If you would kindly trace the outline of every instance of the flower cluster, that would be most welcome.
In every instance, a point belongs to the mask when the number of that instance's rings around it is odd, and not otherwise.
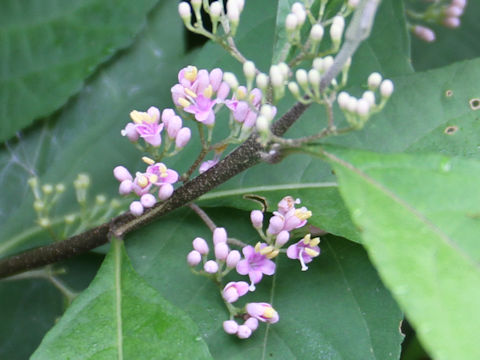
[[[179,83],[173,86],[171,90],[173,101],[177,107],[188,113],[193,114],[196,120],[201,123],[212,126],[215,121],[215,117],[214,106],[219,103],[223,102],[230,92],[230,88],[226,82],[222,81],[223,77],[223,71],[217,67],[210,72],[204,69],[199,70],[194,66],[189,66],[179,71],[178,78]]]
[[[344,91],[340,92],[337,97],[337,101],[340,108],[343,112],[348,122],[353,128],[358,129],[363,127],[370,116],[380,111],[384,107],[394,90],[394,85],[392,81],[388,79],[382,80],[382,77],[379,73],[375,72],[368,77],[368,90],[363,93],[361,98],[358,99]],[[380,103],[376,103],[375,91],[378,91],[380,98]]]
[[[460,26],[461,22],[460,18],[463,14],[468,0],[440,0],[433,2],[422,11],[414,11],[410,9],[406,13],[415,21],[421,21],[428,24],[439,24],[452,29]],[[420,39],[427,42],[431,42],[435,41],[436,37],[434,30],[420,23],[420,24],[411,25],[410,28],[414,35]]]
[[[145,208],[152,208],[157,202],[157,198],[154,193],[158,195],[158,200],[166,200],[171,196],[174,190],[173,185],[177,181],[179,177],[176,171],[167,168],[165,164],[161,163],[155,163],[155,161],[145,156],[143,159],[148,166],[145,172],[137,172],[134,179],[126,168],[122,166],[115,167],[113,172],[116,179],[120,181],[119,192],[122,195],[133,193],[140,197],[140,201],[133,201],[130,205],[130,210],[133,215],[138,216],[142,214]]]
[[[166,151],[173,142],[177,152],[187,144],[191,137],[191,130],[187,127],[182,127],[182,119],[171,109],[164,109],[160,116],[159,108],[151,107],[145,112],[141,112],[135,110],[130,113],[131,120],[121,132],[122,136],[126,136],[131,142],[136,142],[141,138],[149,145],[156,148],[162,145],[162,131],[166,129],[167,138]]]
[[[244,244],[234,238],[229,240],[225,228],[216,228],[213,233],[214,259],[208,259],[209,247],[205,239],[198,237],[193,240],[193,249],[187,256],[187,261],[195,273],[211,277],[220,286],[223,299],[230,313],[230,319],[223,322],[223,327],[226,333],[233,334],[242,339],[248,338],[258,328],[258,322],[276,323],[279,319],[278,313],[269,303],[261,302],[249,302],[243,307],[236,307],[233,303],[237,302],[241,297],[256,290],[256,286],[262,279],[264,275],[271,276],[276,272],[276,265],[273,259],[283,252],[291,259],[300,260],[302,272],[308,269],[307,264],[320,254],[319,238],[312,238],[309,233],[301,240],[289,246],[287,250],[281,248],[289,242],[293,230],[304,227],[312,214],[306,207],[295,207],[301,202],[287,195],[279,203],[264,232],[264,215],[262,211],[255,210],[250,213],[250,220],[262,239],[254,246]],[[249,276],[250,283],[243,281],[231,281],[223,286],[221,281],[234,268],[239,275]],[[239,251],[230,249],[229,243],[242,246],[243,258]],[[244,324],[239,324],[234,318],[242,318]],[[195,268],[201,264],[201,271]]]

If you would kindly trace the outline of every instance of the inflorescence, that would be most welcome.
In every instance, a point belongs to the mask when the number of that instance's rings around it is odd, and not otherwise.
[[[286,254],[288,258],[298,260],[302,271],[306,271],[310,262],[316,257],[320,255],[319,238],[314,238],[308,233],[300,240],[284,248],[291,239],[292,231],[304,227],[313,213],[305,207],[295,207],[301,202],[287,195],[278,203],[278,207],[269,220],[268,225],[264,231],[264,213],[259,210],[252,211],[250,215],[251,223],[262,239],[253,246],[245,244],[237,239],[229,238],[225,228],[218,227],[214,229],[212,238],[213,252],[213,257],[209,258],[210,248],[206,240],[200,237],[195,238],[192,243],[193,249],[187,256],[187,261],[195,274],[206,276],[214,281],[218,288],[231,317],[222,324],[226,333],[233,334],[242,339],[248,338],[257,329],[259,322],[276,323],[279,319],[279,315],[270,303],[262,302],[250,302],[241,307],[234,305],[240,297],[256,290],[256,285],[261,282],[264,275],[271,276],[276,272],[275,258],[282,253]],[[237,274],[247,276],[249,281],[231,281],[225,284],[225,278],[232,270],[236,270]],[[241,246],[242,256],[239,250],[231,249],[231,246]]]

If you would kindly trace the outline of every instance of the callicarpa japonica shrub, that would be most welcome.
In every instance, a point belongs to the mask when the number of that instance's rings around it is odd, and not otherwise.
[[[37,3],[11,0],[0,4],[1,113],[0,192],[0,359],[390,359],[479,359],[480,305],[480,187],[480,120],[480,47],[477,43],[479,3],[453,0],[354,0],[206,1],[104,0]]]

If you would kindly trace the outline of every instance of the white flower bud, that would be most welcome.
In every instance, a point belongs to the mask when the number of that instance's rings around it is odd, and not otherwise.
[[[221,2],[219,1],[215,1],[210,4],[210,14],[213,18],[217,18],[221,15],[223,8],[223,6]]]
[[[303,25],[306,19],[306,15],[307,15],[304,7],[302,3],[298,2],[297,2],[293,4],[291,10],[293,14],[297,17],[298,25],[301,26]]]
[[[386,80],[383,80],[380,86],[380,93],[382,97],[387,98],[391,96],[394,90],[394,85],[392,81],[388,79],[384,79]]]
[[[256,70],[255,65],[252,61],[246,61],[243,65],[243,71],[247,79],[252,79],[256,76],[255,75]]]
[[[364,99],[362,98],[357,101],[356,106],[355,112],[360,116],[363,117],[368,115],[370,110],[370,106],[368,102]]]
[[[226,260],[227,257],[229,253],[229,248],[226,242],[220,242],[215,245],[214,250],[215,255],[216,259],[221,260]]]
[[[274,87],[279,87],[283,86],[283,76],[279,66],[277,65],[272,65],[270,68],[270,78],[271,82]]]
[[[299,85],[300,84],[302,86],[306,85],[308,82],[308,75],[305,69],[298,69],[296,72],[296,79]]]
[[[62,183],[58,183],[60,184],[56,184],[55,189],[56,192],[59,193],[63,193],[65,190],[65,185]]]
[[[250,217],[252,224],[255,228],[261,228],[263,224],[263,220],[264,216],[263,217],[263,212],[259,210],[253,210],[250,215]]]
[[[300,94],[300,90],[299,87],[296,82],[289,82],[288,84],[288,88],[291,93],[295,96],[298,96]]]
[[[342,37],[345,24],[345,19],[341,16],[334,16],[332,24],[330,28],[330,36],[333,42],[336,43],[340,42],[340,41]]]
[[[233,73],[229,72],[225,72],[223,75],[223,80],[229,85],[231,89],[235,91],[238,87],[239,85],[238,81],[236,77]]]
[[[259,88],[264,89],[268,86],[268,84],[269,80],[267,75],[263,73],[259,73],[256,77],[256,83]]]
[[[207,243],[204,239],[200,237],[196,237],[192,242],[193,248],[201,254],[203,255],[207,255],[209,251],[209,248]]]
[[[234,0],[229,0],[227,4],[227,16],[230,22],[235,23],[233,24],[238,24],[240,15],[240,10],[238,6],[237,7],[237,2]]]
[[[42,186],[42,190],[44,194],[49,195],[53,192],[53,186],[50,184],[46,184]]]
[[[287,79],[289,77],[290,69],[290,68],[286,63],[282,62],[278,64],[279,70],[280,70],[282,75],[284,79]]]
[[[310,33],[310,37],[313,41],[318,42],[319,42],[322,40],[324,33],[324,29],[322,25],[318,24],[314,24],[311,29]]]
[[[369,91],[365,91],[362,96],[362,99],[366,100],[368,102],[369,106],[374,106],[375,104],[375,95],[373,91],[367,90]]]
[[[244,325],[239,325],[237,331],[237,337],[241,339],[246,339],[250,337],[252,333],[252,331],[248,326]]]
[[[348,105],[350,97],[351,96],[347,93],[343,91],[338,94],[337,99],[338,104],[341,109],[346,109]]]
[[[297,27],[298,23],[298,19],[296,15],[292,13],[291,13],[286,16],[285,26],[286,30],[290,32],[295,30]]]
[[[260,115],[257,119],[256,123],[256,127],[259,132],[268,132],[269,130],[270,123],[267,118],[263,117],[265,116]]]
[[[261,106],[260,113],[260,114],[265,117],[269,120],[272,120],[276,113],[275,109],[271,105],[265,104]]]
[[[420,25],[416,25],[413,29],[414,34],[419,38],[427,42],[431,42],[435,41],[436,36],[433,30],[427,27],[422,26]]]
[[[219,244],[220,243],[226,243],[227,241],[227,233],[225,228],[221,227],[216,227],[213,233],[213,241],[215,245]]]
[[[140,201],[134,201],[131,203],[129,208],[131,213],[135,216],[139,216],[143,213],[144,209],[143,206]]]
[[[323,72],[327,72],[333,64],[334,62],[334,58],[331,56],[325,56],[327,57],[323,58],[322,66]]]
[[[190,5],[186,2],[181,2],[178,6],[178,12],[181,18],[185,21],[186,21],[190,20],[191,16],[191,10]]]
[[[238,328],[238,324],[233,320],[228,320],[223,322],[223,328],[226,333],[232,335],[237,333]]]
[[[107,199],[105,195],[101,194],[96,196],[95,201],[97,205],[101,205],[105,204]]]
[[[382,76],[377,72],[375,72],[370,74],[367,81],[368,81],[368,88],[371,90],[376,90],[379,86],[382,80]]]
[[[353,113],[354,112],[356,111],[357,101],[357,99],[355,97],[351,96],[350,95],[348,101],[346,105],[346,110]]]
[[[310,83],[313,87],[315,87],[319,86],[321,78],[320,75],[319,71],[318,71],[315,69],[311,69],[308,73],[308,79]]]

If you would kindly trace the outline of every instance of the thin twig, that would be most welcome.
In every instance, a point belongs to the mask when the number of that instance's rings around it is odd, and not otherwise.
[[[214,231],[217,227],[211,218],[207,215],[205,211],[202,210],[199,206],[194,203],[190,203],[188,206],[196,213],[207,226],[213,233]]]

